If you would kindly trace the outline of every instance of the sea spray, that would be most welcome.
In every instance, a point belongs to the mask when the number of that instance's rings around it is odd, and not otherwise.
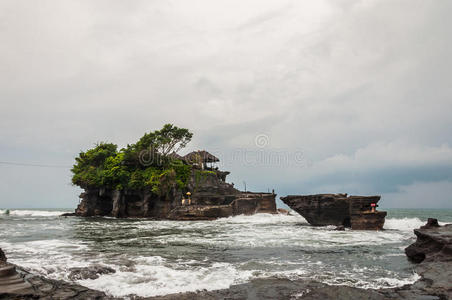
[[[101,264],[115,269],[117,273],[102,275],[94,280],[83,280],[77,282],[89,287],[103,290],[114,296],[122,296],[135,293],[140,296],[146,296],[204,289],[217,289],[258,278],[273,276],[295,279],[313,279],[327,283],[369,288],[392,287],[414,282],[417,277],[413,274],[411,265],[403,254],[403,249],[414,240],[413,229],[423,225],[423,217],[435,216],[432,212],[406,213],[388,217],[384,231],[336,231],[329,227],[312,227],[300,216],[294,213],[288,216],[282,215],[259,214],[252,216],[239,216],[211,221],[157,221],[142,219],[128,219],[59,217],[62,211],[11,210],[14,215],[9,216],[1,215],[0,247],[6,251],[11,262],[24,266],[28,270],[56,279],[69,279],[68,275],[72,267],[87,267],[94,264]],[[449,217],[444,211],[439,219],[444,221],[452,220],[452,210]]]

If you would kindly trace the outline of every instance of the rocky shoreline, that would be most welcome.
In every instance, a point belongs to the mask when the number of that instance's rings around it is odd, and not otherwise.
[[[390,299],[436,299],[441,300],[452,299],[452,224],[439,226],[436,219],[430,219],[426,225],[414,230],[417,237],[416,242],[406,248],[405,252],[408,258],[419,265],[414,268],[421,278],[413,284],[397,288],[385,289],[365,289],[343,286],[333,286],[310,280],[292,280],[284,278],[271,278],[255,279],[247,283],[234,285],[227,289],[210,291],[199,291],[144,298],[132,295],[127,299],[158,299],[162,300],[191,299],[346,299],[373,299],[377,300]],[[109,296],[102,292],[89,289],[79,285],[62,281],[48,279],[44,277],[31,274],[21,268],[8,263],[4,254],[0,249],[0,299],[118,299]],[[74,276],[96,276],[98,272],[112,272],[96,265],[97,268],[74,270]]]
[[[8,263],[5,255],[0,248],[0,299],[113,299],[102,292],[90,289],[77,284],[67,282],[59,280],[54,280],[30,273],[18,266]]]

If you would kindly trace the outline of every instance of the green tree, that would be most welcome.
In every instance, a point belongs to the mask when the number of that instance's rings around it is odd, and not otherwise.
[[[129,145],[124,149],[121,150],[125,153],[125,160],[126,164],[138,166],[140,164],[145,167],[152,165],[155,166],[168,164],[171,159],[167,156],[173,152],[177,152],[184,148],[190,142],[193,135],[188,129],[178,127],[171,124],[165,124],[161,130],[157,130],[152,132],[146,133],[134,144]]]
[[[114,144],[101,142],[97,144],[94,148],[89,150],[85,152],[80,152],[79,156],[75,160],[76,162],[71,170],[73,174],[72,180],[73,184],[78,185],[82,187],[87,186],[94,186],[102,184],[101,173],[104,163],[107,158],[111,158],[117,156],[117,145]]]
[[[188,144],[192,137],[192,133],[187,129],[177,127],[171,124],[166,124],[162,129],[144,134],[135,144],[129,145],[118,152],[116,144],[106,143],[99,143],[93,148],[79,154],[72,169],[72,183],[83,188],[90,187],[105,187],[120,190],[128,188],[133,189],[141,189],[148,188],[154,192],[164,196],[174,186],[182,188],[186,185],[190,177],[192,167],[177,159],[167,156],[173,152],[177,152]],[[143,154],[150,155],[151,163],[147,164],[143,163]]]

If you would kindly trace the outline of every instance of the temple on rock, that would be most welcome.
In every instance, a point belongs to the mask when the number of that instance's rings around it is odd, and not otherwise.
[[[219,170],[215,163],[220,162],[218,158],[206,151],[202,150],[189,153],[182,157],[175,153],[168,154],[171,158],[179,161],[189,167],[189,176],[185,185],[181,187],[175,182],[169,185],[165,193],[156,193],[147,188],[135,189],[130,188],[116,189],[105,187],[84,187],[84,192],[80,195],[81,201],[73,215],[82,216],[110,216],[119,218],[138,217],[161,219],[186,220],[207,220],[243,214],[249,215],[257,213],[276,213],[276,205],[275,201],[276,193],[263,193],[243,192],[236,189],[234,185],[226,182],[226,178],[229,172]]]

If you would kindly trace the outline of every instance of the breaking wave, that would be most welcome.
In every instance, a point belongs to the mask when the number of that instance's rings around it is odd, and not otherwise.
[[[156,221],[143,219],[127,220],[104,218],[58,218],[65,210],[10,210],[10,217],[0,216],[4,229],[0,234],[0,245],[6,252],[11,262],[18,264],[33,272],[55,279],[69,279],[70,268],[101,264],[115,269],[117,273],[101,275],[98,279],[78,280],[79,284],[103,291],[113,296],[121,297],[133,294],[145,297],[204,289],[211,290],[227,288],[232,285],[246,282],[252,279],[274,276],[293,279],[308,278],[335,285],[346,285],[365,288],[380,288],[400,286],[418,280],[402,250],[414,240],[412,230],[426,223],[415,215],[387,218],[383,231],[336,231],[333,226],[316,227],[308,225],[305,219],[292,211],[291,215],[271,214],[244,215],[209,221]],[[0,210],[0,214],[4,214],[6,210]]]
[[[252,272],[248,271],[238,270],[233,264],[219,262],[206,266],[197,266],[183,265],[175,266],[168,263],[160,257],[146,257],[138,259],[137,264],[134,270],[124,271],[118,270],[115,274],[106,275],[94,280],[81,280],[77,283],[95,289],[104,291],[112,295],[121,297],[134,294],[146,297],[182,292],[201,290],[203,289],[210,290],[222,289],[227,288],[233,284],[244,283],[252,277]]]
[[[69,212],[67,211],[60,211],[48,210],[50,211],[44,210],[10,210],[6,209],[4,210],[0,210],[0,215],[22,216],[42,217],[46,217],[59,216],[63,214]]]
[[[418,228],[426,223],[418,218],[410,218],[404,217],[406,218],[387,218],[385,221],[384,229],[391,229],[403,231],[411,231],[414,229]]]

